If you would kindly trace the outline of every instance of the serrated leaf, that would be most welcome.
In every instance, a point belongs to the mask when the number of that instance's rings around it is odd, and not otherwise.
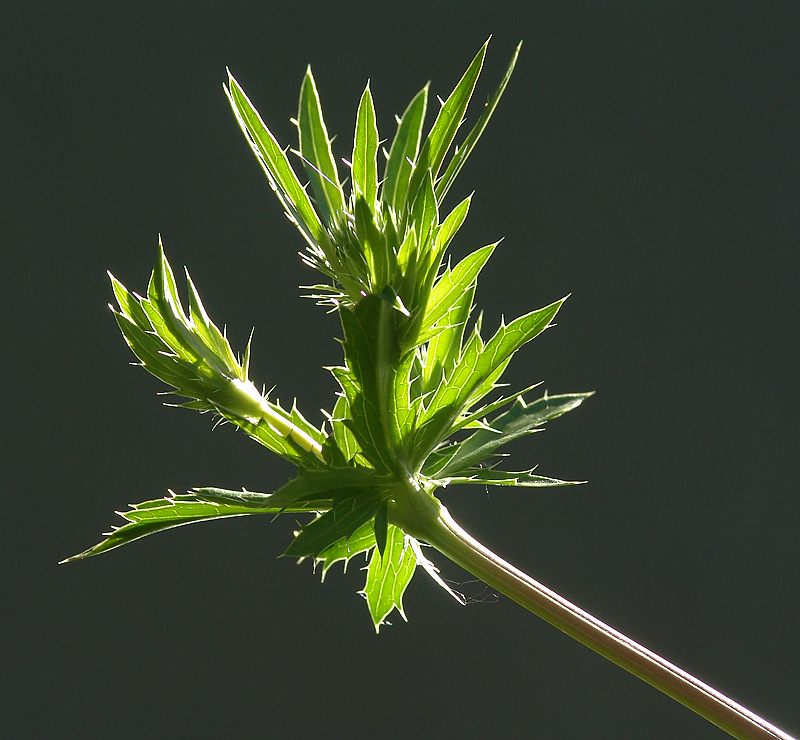
[[[354,195],[360,194],[372,210],[377,196],[377,155],[379,138],[374,107],[369,85],[367,84],[360,102],[357,115],[352,160],[352,178]]]
[[[360,466],[341,468],[326,468],[319,470],[300,469],[297,476],[285,484],[271,495],[271,506],[285,506],[287,510],[304,502],[315,502],[315,508],[325,509],[331,508],[326,502],[334,502],[353,497],[361,493],[372,492],[391,486],[394,480],[391,476],[382,475],[373,469]]]
[[[511,441],[534,431],[548,421],[556,418],[578,407],[592,393],[580,393],[550,396],[546,395],[527,405],[520,396],[511,408],[488,423],[489,428],[477,431],[459,444],[445,465],[438,468],[435,474],[438,477],[448,477],[459,473],[483,461],[491,455],[501,446]]]
[[[324,219],[329,225],[339,220],[344,210],[345,201],[322,112],[318,91],[310,67],[308,67],[301,88],[298,113],[299,147],[316,200],[316,204]]]
[[[141,329],[125,316],[115,311],[114,316],[118,326],[126,342],[132,351],[141,362],[143,367],[156,377],[176,389],[185,387],[187,383],[191,382],[191,376],[173,358],[161,351],[166,348],[162,341],[157,337]]]
[[[204,307],[201,299],[187,270],[186,273],[187,285],[189,293],[189,317],[194,330],[216,356],[223,358],[228,369],[240,369],[227,340],[210,319]],[[248,343],[246,353],[246,360],[242,363],[241,370],[237,375],[241,381],[247,381],[247,366],[249,362],[249,356],[250,344]]]
[[[409,179],[418,154],[427,104],[428,86],[426,85],[410,102],[401,118],[389,152],[381,194],[382,200],[398,212],[404,208]]]
[[[435,412],[439,408],[451,405],[460,406],[469,399],[473,399],[476,390],[483,382],[504,365],[519,348],[542,332],[549,324],[563,303],[563,299],[541,309],[532,312],[516,319],[507,325],[502,325],[491,339],[481,347],[475,342],[469,342],[449,381],[434,395],[428,410]]]
[[[470,289],[499,242],[479,249],[467,256],[454,267],[446,270],[432,288],[423,320],[420,329],[420,335],[418,341],[423,342],[430,338],[428,334],[448,313]]]
[[[271,494],[247,491],[248,490],[236,491],[211,487],[200,487],[192,490],[192,494],[203,501],[219,504],[232,505],[260,510],[269,513],[283,513],[313,511],[318,511],[319,500],[308,502],[304,501],[292,504],[276,503],[276,494]]]
[[[474,283],[467,288],[439,323],[440,328],[430,340],[427,349],[422,381],[425,390],[432,391],[437,388],[445,376],[449,376],[458,361],[466,325],[473,307],[474,296],[476,287]]]
[[[379,505],[379,497],[373,492],[348,497],[335,503],[331,509],[303,527],[282,556],[301,558],[306,557],[315,557],[341,540],[349,537],[365,523],[373,519]]]
[[[344,561],[345,571],[350,560],[357,555],[363,552],[367,552],[376,546],[374,527],[373,522],[367,521],[348,537],[338,541],[320,553],[315,559],[315,563],[322,563],[322,577],[323,581],[327,572],[336,562]]]
[[[419,252],[425,250],[432,233],[438,224],[438,205],[435,198],[431,173],[426,171],[420,186],[412,203],[410,217],[416,231],[418,248]],[[429,263],[435,262],[434,255],[432,254]]]
[[[402,603],[403,595],[414,573],[416,566],[416,557],[412,547],[406,545],[404,531],[393,525],[388,525],[386,547],[382,556],[376,548],[373,552],[368,568],[365,586],[363,592],[377,633],[389,614],[396,609],[407,622]]]
[[[547,327],[565,299],[563,299],[541,309],[529,313],[499,328],[493,337],[484,345],[476,328],[466,345],[458,362],[452,373],[433,395],[425,410],[424,418],[415,435],[415,464],[420,464],[435,447],[451,433],[452,426],[462,412],[490,391],[515,352],[524,344],[537,336]]]
[[[129,511],[117,513],[128,521],[107,535],[105,540],[83,552],[69,558],[61,562],[67,562],[92,556],[124,545],[148,535],[175,527],[207,520],[254,514],[277,513],[275,509],[270,507],[260,508],[244,505],[205,501],[192,494],[184,495],[172,494],[166,498],[148,501],[132,505]]]

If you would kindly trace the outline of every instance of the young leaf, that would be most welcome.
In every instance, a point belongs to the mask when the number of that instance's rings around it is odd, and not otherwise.
[[[397,130],[391,146],[385,172],[381,193],[382,200],[398,213],[404,208],[409,179],[418,154],[427,105],[428,85],[426,85],[411,101],[399,121]]]
[[[438,322],[441,329],[436,332],[430,340],[428,345],[422,379],[422,384],[425,391],[435,391],[442,379],[450,375],[458,360],[467,321],[472,310],[475,291],[476,287],[474,281],[462,294],[445,316]]]
[[[355,204],[355,226],[359,244],[364,254],[369,270],[369,279],[370,283],[367,287],[374,292],[380,292],[386,287],[395,271],[396,259],[394,251],[390,248],[385,234],[375,224],[372,211],[363,196],[357,194]]]
[[[462,144],[457,150],[450,162],[443,176],[437,184],[436,193],[438,201],[442,202],[454,180],[483,132],[497,105],[511,77],[522,45],[521,41],[516,48],[505,74],[498,88],[488,101],[479,119]]]
[[[289,216],[311,246],[324,244],[326,240],[324,228],[305,190],[299,181],[285,154],[238,83],[229,72],[229,83],[225,91],[239,125],[266,174],[270,185]]]
[[[414,465],[421,465],[432,450],[452,433],[454,424],[462,412],[491,390],[513,355],[521,346],[535,337],[545,329],[563,303],[563,299],[548,306],[520,317],[507,325],[502,325],[491,339],[484,345],[476,328],[466,345],[456,366],[448,379],[436,391],[425,409],[424,418],[416,431],[414,445]]]
[[[405,545],[405,535],[402,530],[393,525],[389,525],[387,531],[386,547],[382,556],[376,547],[373,553],[367,571],[367,576],[363,593],[366,599],[373,622],[377,633],[387,617],[395,608],[407,622],[402,603],[403,594],[414,573],[416,566],[416,557],[412,548]]]
[[[431,332],[440,320],[444,318],[460,301],[476,281],[481,270],[486,263],[496,247],[496,243],[477,250],[463,259],[453,268],[448,268],[434,285],[432,289],[428,300],[425,314],[420,327],[420,335],[417,341],[423,342],[431,337]]]
[[[428,413],[434,413],[440,408],[453,405],[459,409],[469,400],[478,401],[474,397],[476,389],[506,363],[520,347],[540,334],[549,324],[563,303],[563,299],[541,309],[532,312],[516,319],[507,325],[502,325],[495,334],[482,348],[478,349],[476,343],[469,343],[452,375],[434,396],[428,408]]]
[[[223,358],[229,368],[239,369],[238,377],[242,382],[248,379],[247,367],[249,363],[249,354],[250,344],[248,343],[246,353],[247,360],[239,366],[227,340],[210,319],[204,307],[201,299],[187,270],[186,277],[189,294],[189,317],[194,330],[214,355]]]
[[[308,68],[301,87],[298,115],[300,154],[304,161],[318,207],[328,225],[340,219],[344,210],[345,202],[322,113],[319,97],[310,66]]]
[[[434,194],[432,177],[430,172],[425,172],[422,182],[411,205],[410,221],[416,228],[418,251],[428,250],[433,251],[429,246],[429,238],[438,224],[438,206]]]
[[[436,235],[435,244],[435,250],[437,254],[443,254],[445,250],[464,222],[468,213],[471,202],[471,196],[469,196],[455,207],[442,223]]]
[[[482,67],[488,43],[488,39],[476,55],[454,90],[442,106],[420,153],[409,182],[408,199],[413,200],[428,171],[436,179],[441,165],[461,123]]]
[[[61,562],[67,562],[92,556],[116,548],[153,533],[184,525],[207,520],[252,514],[279,513],[274,507],[259,508],[247,505],[205,501],[192,494],[177,495],[171,492],[169,496],[164,498],[131,505],[131,510],[117,513],[128,521],[106,535],[106,539],[85,551]]]
[[[360,194],[372,211],[377,195],[377,154],[379,137],[376,122],[376,117],[369,85],[368,83],[361,98],[357,115],[352,161],[353,195]]]

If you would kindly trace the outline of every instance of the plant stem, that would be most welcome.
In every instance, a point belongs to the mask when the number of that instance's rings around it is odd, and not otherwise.
[[[426,522],[418,532],[419,536],[456,563],[491,586],[564,632],[681,703],[739,740],[794,740],[792,737],[696,678],[589,614],[503,560],[472,537],[454,521],[445,507],[441,506],[438,518]]]

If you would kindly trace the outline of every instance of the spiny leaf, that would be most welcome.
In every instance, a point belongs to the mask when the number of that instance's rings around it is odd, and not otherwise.
[[[357,555],[363,552],[367,552],[376,546],[374,527],[373,521],[367,521],[348,537],[338,541],[317,555],[314,563],[322,563],[322,579],[324,579],[327,572],[334,563],[344,561],[345,571],[350,560]]]
[[[247,491],[248,490],[236,491],[211,487],[200,487],[192,490],[192,494],[200,500],[217,504],[232,505],[265,511],[269,510],[270,513],[287,513],[292,512],[319,511],[319,501],[300,502],[287,505],[281,502],[276,503],[276,494],[271,494]]]
[[[516,319],[507,325],[502,325],[491,339],[482,347],[475,341],[469,342],[451,377],[434,396],[427,411],[434,412],[442,407],[454,405],[460,408],[468,399],[474,399],[475,390],[508,360],[520,347],[540,334],[549,324],[563,303],[563,299],[541,309],[532,312]]]
[[[382,556],[376,547],[373,553],[367,571],[366,583],[363,591],[377,633],[392,609],[396,609],[407,622],[402,603],[403,594],[414,573],[416,566],[416,557],[411,547],[406,547],[404,531],[393,525],[388,525],[386,546]]]
[[[105,540],[83,552],[66,559],[64,562],[85,558],[116,548],[153,533],[192,523],[214,519],[253,514],[278,513],[277,509],[268,506],[261,508],[245,505],[206,501],[193,494],[177,495],[171,492],[168,497],[131,505],[130,511],[118,512],[128,522],[108,533]]]
[[[474,283],[467,288],[448,312],[439,322],[441,329],[436,332],[430,340],[427,349],[422,381],[424,391],[434,391],[439,385],[443,378],[450,375],[458,360],[466,325],[473,307],[474,296],[476,287]]]
[[[229,72],[229,83],[225,91],[238,122],[244,134],[266,174],[270,185],[276,194],[287,213],[311,246],[317,246],[325,243],[326,239],[323,226],[305,190],[298,179],[284,152],[255,109],[246,95],[233,76]]]
[[[512,75],[522,45],[521,41],[516,48],[505,74],[498,88],[486,104],[483,112],[477,122],[451,160],[443,176],[437,184],[436,195],[439,202],[443,200],[451,186],[484,130],[496,107]]]
[[[322,461],[323,432],[305,420],[295,407],[288,412],[265,398],[247,378],[247,366],[249,362],[249,344],[242,364],[237,361],[225,337],[211,321],[194,286],[188,276],[190,317],[183,311],[171,267],[160,244],[159,256],[148,287],[148,299],[133,295],[111,275],[112,286],[120,307],[115,317],[126,341],[148,371],[171,386],[176,394],[191,399],[182,406],[203,411],[213,411],[244,430],[274,452],[297,464],[314,467]]]
[[[303,527],[283,554],[289,557],[316,557],[330,547],[341,540],[349,537],[360,527],[374,517],[379,505],[379,497],[371,492],[348,497],[336,502],[331,509]]]
[[[484,345],[476,328],[467,343],[456,366],[451,374],[433,395],[425,410],[423,418],[415,434],[415,450],[414,465],[421,465],[427,456],[438,444],[449,436],[453,425],[464,410],[478,401],[491,390],[515,352],[524,344],[534,338],[546,328],[563,303],[563,299],[543,308],[520,317],[507,325],[502,325],[491,339]]]
[[[442,106],[420,153],[409,183],[408,198],[413,200],[426,175],[429,171],[435,180],[441,165],[461,123],[482,67],[488,43],[488,39],[477,54],[449,97]]]
[[[466,293],[476,280],[481,270],[486,263],[496,247],[496,243],[477,250],[463,259],[454,268],[448,268],[434,285],[431,291],[426,310],[420,329],[420,336],[418,341],[423,342],[430,338],[429,333],[450,310],[459,303],[462,296]]]
[[[471,202],[471,196],[469,196],[455,207],[442,223],[436,235],[435,244],[435,249],[437,253],[443,253],[463,224],[467,216]]]
[[[316,197],[317,207],[329,225],[338,220],[343,212],[345,202],[322,113],[320,101],[315,82],[309,66],[301,87],[298,115],[298,122],[300,150],[313,191]]]
[[[459,444],[446,464],[431,475],[438,477],[451,477],[483,461],[491,455],[501,446],[511,441],[534,431],[548,421],[556,418],[576,408],[593,393],[576,393],[551,396],[547,395],[527,405],[520,396],[511,409],[488,422],[488,427],[477,431]]]
[[[440,481],[442,485],[459,484],[491,485],[504,486],[537,487],[543,487],[573,485],[580,483],[579,481],[566,481],[535,475],[531,471],[515,472],[502,471],[489,468],[466,470],[463,475],[452,476]]]
[[[428,85],[426,85],[411,101],[399,121],[397,130],[390,149],[382,189],[382,200],[398,213],[404,208],[409,179],[418,154],[427,105]]]
[[[357,194],[355,204],[355,226],[359,244],[364,254],[369,270],[370,284],[366,287],[375,292],[380,292],[386,287],[395,271],[396,259],[394,251],[390,248],[385,234],[376,226],[372,211],[363,196]]]

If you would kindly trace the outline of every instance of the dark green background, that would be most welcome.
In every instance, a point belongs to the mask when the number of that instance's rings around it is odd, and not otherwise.
[[[335,319],[300,297],[296,286],[316,280],[295,254],[303,245],[283,216],[237,127],[220,87],[228,64],[280,139],[288,144],[304,65],[312,63],[339,156],[349,156],[355,108],[369,77],[385,137],[410,97],[430,78],[433,92],[446,96],[487,34],[494,33],[479,98],[492,91],[520,37],[526,41],[516,75],[449,203],[476,189],[473,210],[453,249],[456,255],[505,236],[478,289],[488,326],[572,293],[555,328],[520,353],[507,378],[517,388],[541,378],[550,392],[597,390],[585,407],[513,447],[516,468],[539,463],[541,474],[591,481],[584,487],[546,492],[453,490],[444,495],[454,516],[488,545],[569,598],[790,731],[799,732],[797,339],[800,166],[800,4],[796,2],[559,3],[428,3],[7,3],[2,20],[3,393],[4,397],[3,627],[0,735],[5,738],[484,738],[712,740],[723,733],[447,564],[443,570],[474,602],[461,609],[420,574],[405,596],[410,624],[397,619],[376,638],[361,598],[358,564],[319,583],[308,567],[275,558],[289,542],[291,520],[243,519],[185,528],[85,562],[57,567],[57,561],[96,542],[126,504],[202,484],[269,490],[285,481],[291,469],[227,427],[212,432],[210,418],[160,407],[158,382],[134,367],[108,310],[107,267],[134,290],[144,290],[160,232],[174,266],[188,265],[212,315],[241,350],[254,324],[253,376],[319,421],[318,408],[331,406],[334,382],[321,367],[339,362]]]

